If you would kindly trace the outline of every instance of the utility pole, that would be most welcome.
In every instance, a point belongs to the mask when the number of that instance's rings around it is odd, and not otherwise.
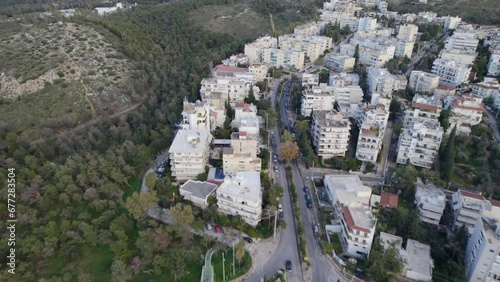
[[[233,243],[233,278],[235,275],[235,254],[234,245],[234,241]]]
[[[275,239],[276,234],[276,230],[277,220],[278,212],[276,209],[275,214],[274,230],[273,239]],[[279,200],[279,198],[276,199]]]
[[[223,271],[223,281],[225,281],[225,263],[224,252],[222,252],[222,259],[223,265],[222,263]]]

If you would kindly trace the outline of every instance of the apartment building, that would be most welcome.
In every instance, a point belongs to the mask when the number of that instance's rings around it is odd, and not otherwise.
[[[257,107],[252,104],[240,103],[236,103],[234,107],[235,114],[234,118],[231,123],[232,128],[237,128],[241,133],[241,131],[245,132],[250,135],[258,135],[260,126],[259,124],[259,120],[257,116]]]
[[[401,40],[405,42],[415,42],[416,40],[416,35],[418,31],[418,27],[416,25],[410,24],[399,25],[398,33],[396,37],[399,40]]]
[[[432,97],[420,95],[415,95],[410,108],[406,110],[403,123],[404,126],[408,126],[414,123],[421,123],[425,121],[438,121],[442,108],[442,103],[437,97],[433,96]]]
[[[305,36],[315,36],[320,35],[320,26],[318,23],[314,22],[309,22],[311,23],[306,23],[298,26],[294,28],[294,35]]]
[[[396,49],[397,41],[394,37],[385,36],[380,34],[376,31],[369,32],[356,32],[352,38],[350,39],[349,43],[355,46],[358,45],[361,47],[370,48],[374,50],[382,51],[387,54],[390,58],[394,57]]]
[[[454,96],[456,93],[456,88],[453,87],[448,85],[441,85],[435,88],[437,89],[434,90],[434,94],[438,99],[443,100],[450,96]]]
[[[487,74],[490,76],[499,76],[500,74],[500,47],[496,47],[498,48],[491,48],[490,51],[491,53],[489,61],[487,66],[488,70]]]
[[[367,72],[367,84],[369,93],[379,93],[383,97],[392,97],[392,91],[403,90],[406,88],[407,82],[406,78],[400,74],[400,76],[396,75],[390,74],[387,69],[383,68],[373,67],[369,67]]]
[[[268,73],[268,66],[263,64],[254,64],[256,63],[249,65],[248,72],[249,72],[254,74],[257,82],[265,81],[264,80]]]
[[[311,118],[311,134],[313,145],[318,155],[324,159],[335,157],[344,157],[347,150],[349,141],[350,121],[334,110],[328,111],[313,111]]]
[[[252,135],[240,130],[239,132],[232,133],[231,138],[231,148],[223,148],[223,170],[225,174],[230,174],[234,175],[239,172],[250,171],[254,171],[261,172],[261,159],[257,156],[258,152],[258,146],[259,144],[258,135]]]
[[[395,55],[395,56],[400,57],[406,57],[410,59],[412,57],[414,46],[414,42],[406,42],[402,40],[398,40],[396,44]]]
[[[183,106],[181,128],[185,130],[199,130],[210,131],[214,128],[211,127],[211,118],[209,104],[205,101],[197,101],[194,103],[187,102],[187,98],[184,99]]]
[[[469,54],[461,52],[454,50],[450,51],[442,50],[439,55],[439,58],[446,59],[448,59],[454,61],[458,64],[465,65],[469,65],[473,64],[474,60],[476,59],[476,55],[475,53],[471,54]]]
[[[356,158],[359,160],[374,163],[376,162],[379,153],[382,146],[382,142],[388,118],[388,114],[387,107],[381,104],[373,106],[364,107],[361,115],[358,119],[358,125],[360,129],[356,151]]]
[[[419,12],[418,15],[418,20],[423,22],[432,23],[430,22],[435,22],[437,17],[437,13],[429,12]]]
[[[419,178],[417,178],[415,197],[414,202],[418,209],[418,214],[421,221],[431,224],[435,225],[439,225],[444,210],[446,206],[446,196],[443,190],[437,187],[432,183],[425,183]]]
[[[301,76],[301,83],[302,87],[310,88],[314,86],[318,86],[319,84],[319,74],[307,73],[303,73],[299,76]]]
[[[375,18],[368,17],[364,17],[359,19],[358,24],[357,32],[362,32],[375,30],[377,27],[377,19]]]
[[[325,57],[325,66],[329,69],[334,71],[343,72],[350,72],[354,70],[355,60],[355,58],[353,57],[328,53]]]
[[[376,3],[376,0],[355,0],[356,4],[361,6],[368,7],[375,7]]]
[[[342,29],[346,26],[350,26],[349,27],[352,32],[356,32],[358,27],[359,18],[355,17],[354,14],[354,9],[352,15],[344,13],[339,11],[336,11],[324,10],[320,16],[320,28],[322,29],[328,24],[333,24],[338,23]]]
[[[456,87],[464,83],[468,83],[471,67],[464,65],[459,64],[454,61],[450,59],[445,59],[439,58],[434,61],[432,69],[432,73],[440,77],[440,83]]]
[[[468,230],[469,234],[472,233],[476,224],[483,214],[484,211],[487,210],[491,211],[493,209],[490,201],[486,200],[480,193],[475,193],[462,190],[458,190],[458,191],[452,194],[451,205],[452,210],[454,217],[454,221],[452,225],[452,230],[457,231],[464,225]]]
[[[205,166],[209,158],[210,148],[209,146],[212,140],[212,136],[208,130],[184,130],[180,129],[177,133],[169,149],[169,157],[171,166],[172,176],[176,177],[176,181],[184,181],[196,178],[197,175],[205,172]]]
[[[363,185],[358,175],[350,175],[328,174],[324,176],[324,183],[330,203],[332,204],[337,214],[341,215],[342,207],[352,205],[362,204],[363,205],[369,205],[372,191],[370,187]]]
[[[311,62],[313,62],[321,56],[319,55],[323,55],[325,50],[331,49],[333,45],[332,38],[324,36],[310,36],[292,35],[286,34],[288,35],[283,35],[278,38],[278,45],[280,49],[285,50],[289,50],[299,52],[304,52]]]
[[[467,54],[475,54],[479,41],[475,33],[455,31],[452,36],[446,39],[445,44],[444,50],[449,51],[455,51]]]
[[[461,22],[461,18],[459,17],[452,17],[448,16],[445,18],[444,29],[448,30],[452,29],[456,29],[460,23]]]
[[[386,1],[380,0],[376,0],[376,7],[378,8],[379,12],[384,13],[386,13],[388,10],[388,2]]]
[[[257,226],[261,219],[262,211],[262,192],[259,172],[239,172],[235,175],[226,175],[223,182],[216,191],[218,211],[224,214],[230,215],[239,216],[248,224],[252,226]]]
[[[243,66],[247,66],[249,63],[249,58],[247,55],[243,54],[239,53],[241,54],[231,55],[228,59],[222,60],[222,64],[225,65],[235,67]]]
[[[391,55],[383,51],[377,50],[376,49],[362,46],[359,46],[359,56],[358,63],[365,65],[377,67],[383,67],[389,60],[393,58],[394,54]],[[346,56],[353,57],[356,49],[356,45],[352,44],[344,44],[340,46],[340,55]]]
[[[451,109],[451,114],[449,118],[450,125],[449,130],[452,130],[456,124],[457,128],[457,134],[462,134],[466,135],[470,134],[471,130],[471,126],[479,124],[481,122],[484,111],[485,113],[485,109],[482,103],[482,97],[476,96],[470,95],[472,96],[452,96],[448,97],[445,101],[445,106]]]
[[[433,275],[434,262],[431,256],[431,249],[430,245],[424,244],[415,240],[409,239],[407,241],[406,249],[400,249],[400,258],[403,262],[403,275],[412,281],[432,281]]]
[[[478,218],[472,233],[468,240],[467,246],[465,252],[465,264],[467,281],[498,281],[500,278],[500,225],[497,221],[485,218]]]
[[[256,97],[260,91],[258,87],[254,86],[255,80],[250,79],[246,77],[215,77],[213,78],[206,78],[201,81],[200,95],[203,101],[207,100],[210,104],[218,104],[218,102],[214,102],[210,103],[209,100],[215,100],[222,99],[222,103],[226,102],[228,98],[230,103],[234,106],[235,103],[242,103],[252,88]],[[220,105],[213,105],[216,106],[222,106]]]
[[[341,231],[340,236],[344,252],[356,258],[362,259],[366,259],[370,253],[377,221],[373,215],[368,205],[358,204],[354,205],[344,206],[343,205],[340,219],[341,225]]]
[[[339,73],[330,73],[328,84],[329,86],[338,87],[342,87],[352,85],[359,85],[359,75],[355,73],[351,73],[341,72]]]
[[[363,97],[363,91],[359,85],[346,85],[344,86],[338,86],[334,87],[335,99],[339,107],[338,108],[339,113],[346,117],[355,117],[359,110],[359,106],[362,101]]]
[[[497,80],[498,79],[493,78],[485,77],[483,82],[472,84],[472,94],[476,96],[479,96],[485,98],[491,97],[495,98],[500,95],[500,85]]]
[[[420,93],[433,93],[436,88],[438,87],[439,81],[439,76],[429,73],[426,72],[413,70],[410,75],[408,86],[412,88],[415,92]]]
[[[408,162],[416,166],[427,168],[432,168],[435,159],[438,153],[443,134],[444,134],[443,129],[437,120],[427,120],[420,123],[413,123],[405,127],[400,136],[397,153],[397,163],[404,164]]]
[[[332,110],[334,107],[335,99],[334,88],[327,86],[324,84],[320,84],[320,86],[314,86],[309,89],[304,90],[302,94],[301,113],[304,116],[309,116],[314,109],[314,111],[325,110]]]
[[[268,48],[263,50],[262,55],[262,63],[268,64],[277,68],[282,67],[288,69],[299,69],[303,68],[305,60],[305,52],[299,51],[288,50],[272,48]]]
[[[269,36],[265,36],[259,38],[253,42],[251,43],[245,44],[244,51],[244,55],[248,56],[249,64],[260,63],[262,62],[262,54],[264,49],[273,48],[277,48],[278,43],[276,38]]]

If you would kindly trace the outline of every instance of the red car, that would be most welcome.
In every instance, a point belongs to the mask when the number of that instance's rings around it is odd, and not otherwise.
[[[218,223],[216,226],[215,224],[215,231],[216,233],[220,233],[221,231],[221,227]]]

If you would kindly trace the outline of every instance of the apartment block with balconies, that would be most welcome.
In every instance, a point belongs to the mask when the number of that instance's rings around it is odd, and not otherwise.
[[[427,120],[425,121],[412,123],[405,127],[400,136],[397,153],[397,163],[404,164],[408,162],[416,166],[427,168],[432,168],[435,159],[438,153],[443,134],[443,129],[437,120]]]
[[[310,89],[307,89],[302,92],[301,115],[305,116],[309,116],[312,111],[330,110],[334,109],[335,98],[334,87],[329,87],[324,84],[320,84],[320,86],[314,86]]]
[[[492,210],[492,206],[490,201],[486,200],[480,193],[476,193],[462,190],[458,190],[458,191],[452,194],[451,204],[451,208],[453,213],[454,219],[452,226],[452,230],[457,231],[464,225],[468,230],[469,234],[473,232],[474,227],[483,214],[484,210]]]
[[[313,111],[311,118],[311,131],[312,141],[318,156],[323,158],[344,157],[347,150],[349,141],[350,121],[334,110],[328,111]]]
[[[403,76],[394,75],[388,72],[388,70],[384,68],[370,67],[369,66],[367,76],[367,83],[369,94],[377,93],[384,97],[392,97],[393,91],[402,90],[406,88],[407,84],[407,79]]]
[[[250,64],[257,63],[261,63],[263,50],[269,48],[277,48],[277,38],[276,38],[269,36],[264,36],[266,37],[261,37],[255,40],[255,41],[251,43],[245,44],[244,50],[244,54],[248,56],[249,62]]]
[[[415,70],[411,72],[408,85],[410,87],[416,92],[419,93],[431,93],[438,87],[439,81],[439,77],[440,76],[429,73],[421,71],[417,71]]]
[[[210,131],[214,128],[211,128],[210,111],[210,107],[206,101],[197,101],[194,103],[187,102],[187,97],[184,101],[183,106],[182,119],[181,128],[185,130],[205,130]]]
[[[498,281],[500,278],[500,223],[497,221],[485,218],[479,218],[468,241],[464,256],[467,281]]]
[[[331,49],[333,45],[332,38],[324,36],[312,36],[292,35],[286,34],[288,35],[283,35],[278,38],[278,45],[280,49],[285,50],[289,50],[299,52],[304,52],[311,62],[312,62],[319,58],[320,55],[323,55],[324,51]],[[301,68],[300,66],[295,68]]]
[[[434,121],[438,120],[442,109],[442,104],[440,100],[435,96],[431,96],[415,95],[410,108],[406,110],[403,123],[404,127],[416,122],[419,123],[426,121]]]
[[[378,155],[381,149],[388,118],[388,112],[385,106],[380,104],[376,106],[364,107],[361,115],[358,119],[358,125],[360,129],[355,157],[359,160],[374,163],[377,161]]]
[[[267,48],[262,51],[262,63],[264,63],[278,68],[282,67],[286,69],[299,69],[303,68],[305,61],[305,52],[301,51],[296,51],[288,49]]]
[[[456,87],[464,83],[468,83],[469,79],[469,75],[472,68],[467,65],[460,64],[450,59],[439,58],[434,61],[432,69],[432,74],[440,76],[440,83]]]
[[[231,134],[231,148],[224,148],[222,156],[223,160],[223,170],[225,174],[230,174],[235,175],[240,172],[251,171],[261,172],[261,159],[257,155],[259,142],[257,134],[253,135],[247,133],[243,131],[239,131]]]
[[[336,71],[342,72],[346,72],[353,71],[355,63],[355,59],[354,57],[339,55],[338,55],[330,53],[325,56],[325,66],[330,69]]]
[[[177,133],[169,149],[169,157],[171,166],[172,176],[176,177],[176,181],[184,181],[195,178],[199,174],[205,172],[205,167],[208,161],[210,150],[209,144],[211,143],[212,137],[210,131],[204,130],[185,130],[181,129]]]
[[[425,183],[419,178],[417,178],[415,197],[414,201],[418,209],[418,214],[421,221],[431,224],[438,226],[446,206],[446,196],[443,190],[437,187],[431,183]]]
[[[445,106],[451,109],[451,114],[449,118],[450,125],[449,130],[450,132],[456,125],[458,134],[469,135],[471,131],[471,126],[479,124],[481,122],[484,111],[485,113],[485,109],[482,103],[482,97],[473,95],[469,96],[462,95],[460,96],[457,95],[448,97],[445,101]]]
[[[365,259],[369,256],[375,232],[377,220],[373,215],[368,205],[360,204],[354,204],[342,207],[342,212],[340,220],[341,230],[340,236],[342,245],[344,252],[356,258]]]

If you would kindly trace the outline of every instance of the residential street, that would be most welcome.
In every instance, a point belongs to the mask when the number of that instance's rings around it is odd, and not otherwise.
[[[413,69],[418,62],[427,54],[437,46],[439,42],[443,42],[448,38],[448,34],[446,33],[439,41],[435,42],[435,39],[432,40],[428,42],[421,47],[419,51],[411,60],[411,62],[406,73],[405,74],[408,78],[410,74]],[[428,51],[425,51],[426,47],[430,47]]]
[[[500,131],[498,127],[497,121],[495,117],[490,111],[487,111],[485,112],[488,118],[488,120],[490,124],[495,135],[496,140],[500,140]]]
[[[392,136],[393,130],[393,122],[388,120],[387,125],[385,131],[383,142],[383,146],[382,159],[380,164],[378,165],[377,170],[377,175],[381,176],[385,175],[387,163],[388,158],[391,145]]]

